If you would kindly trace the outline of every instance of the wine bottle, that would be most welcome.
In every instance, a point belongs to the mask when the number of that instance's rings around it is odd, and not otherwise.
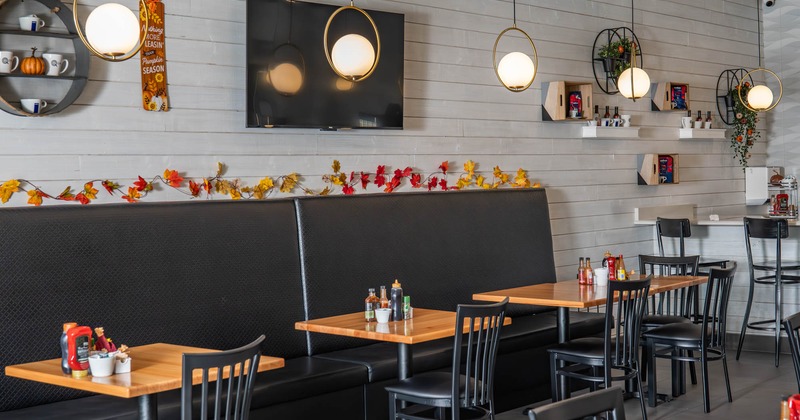
[[[604,118],[610,118],[611,116],[611,114],[609,112],[609,106],[606,106],[605,109],[605,113],[603,117]]]
[[[618,108],[620,107],[616,106],[615,106],[614,110],[615,110],[614,114],[612,118],[617,119],[621,118],[620,117],[620,116]]]
[[[595,125],[600,126],[601,124],[601,122],[599,114],[599,105],[595,105],[594,108],[594,117]]]
[[[712,122],[711,111],[707,111],[707,115],[704,128],[709,129],[713,128],[712,127]]]
[[[704,121],[701,114],[701,111],[697,111],[697,118],[695,119],[694,128],[697,129],[702,129]]]

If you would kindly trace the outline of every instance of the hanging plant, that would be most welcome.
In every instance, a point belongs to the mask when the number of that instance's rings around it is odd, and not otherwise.
[[[748,160],[751,156],[750,149],[761,136],[761,132],[757,131],[756,126],[759,120],[756,112],[749,109],[742,103],[738,90],[740,86],[736,85],[729,93],[729,97],[733,99],[734,118],[732,122],[731,147],[734,151],[734,158],[738,159],[743,171],[748,167]],[[746,98],[748,92],[751,87],[750,82],[744,82],[742,86],[741,97]]]
[[[598,57],[602,59],[605,72],[609,74],[613,74],[615,81],[623,71],[630,67],[630,56],[632,49],[632,45],[630,39],[626,38],[621,38],[602,46],[598,50]]]

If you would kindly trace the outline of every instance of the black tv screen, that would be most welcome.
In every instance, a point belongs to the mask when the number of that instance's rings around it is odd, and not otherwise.
[[[369,77],[359,82],[350,82],[336,75],[326,59],[323,35],[328,18],[337,10],[338,6],[283,0],[247,0],[247,127],[282,127],[330,129],[355,128],[403,129],[404,41],[404,15],[400,14],[366,10],[375,22],[380,35],[381,49],[378,65]],[[376,45],[373,29],[368,20],[356,11],[346,10],[336,16],[331,25],[328,38],[329,48],[342,36],[350,32],[361,34]]]

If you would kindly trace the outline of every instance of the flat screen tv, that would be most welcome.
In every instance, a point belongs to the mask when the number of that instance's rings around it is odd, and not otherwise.
[[[357,128],[403,129],[404,41],[404,15],[400,14],[367,10],[375,22],[380,36],[381,48],[379,62],[373,73],[363,81],[351,82],[337,76],[331,68],[325,55],[323,34],[329,17],[337,10],[337,6],[286,0],[247,0],[246,64],[247,68],[247,127],[319,128],[324,129]],[[361,34],[376,45],[373,29],[364,16],[353,10],[348,10],[338,14],[331,24],[328,38],[329,48],[342,36],[350,32]]]

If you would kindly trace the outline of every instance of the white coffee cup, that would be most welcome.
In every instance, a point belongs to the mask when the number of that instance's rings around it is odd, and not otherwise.
[[[0,73],[10,73],[16,70],[19,64],[19,57],[14,56],[13,52],[9,51],[0,51]],[[13,66],[12,67],[12,62],[15,62]]]
[[[594,269],[595,276],[594,277],[594,281],[595,285],[600,286],[607,286],[608,282],[608,275],[609,273],[608,268],[604,267]]]
[[[40,114],[44,108],[48,105],[47,101],[40,99],[21,99],[21,103],[23,110],[31,114]]]
[[[62,54],[47,53],[42,55],[42,56],[47,63],[47,70],[46,75],[51,76],[56,76],[64,73],[68,69],[69,65],[69,61],[63,58]],[[61,67],[63,63],[63,70]]]
[[[695,120],[694,123],[694,128],[697,129],[702,129],[704,125],[704,121],[700,120],[701,121]]]
[[[392,312],[393,311],[389,308],[379,308],[375,310],[376,317],[379,324],[384,324],[389,322]]]
[[[681,128],[687,129],[691,129],[692,127],[693,118],[688,116],[686,117],[682,117],[681,120]]]
[[[24,16],[20,17],[19,20],[20,29],[24,31],[37,31],[42,28],[46,26],[46,23],[36,15],[32,14],[33,15]]]

